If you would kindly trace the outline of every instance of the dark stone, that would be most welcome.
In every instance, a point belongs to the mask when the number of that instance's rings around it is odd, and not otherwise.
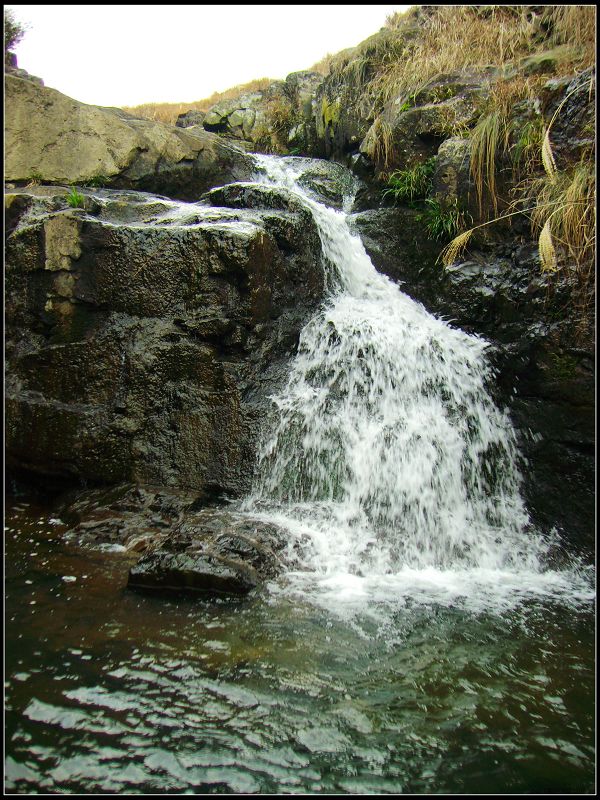
[[[72,491],[63,498],[57,513],[70,526],[64,536],[80,546],[96,549],[124,550],[126,555],[139,554],[140,560],[131,568],[128,585],[132,588],[201,592],[210,595],[246,593],[266,580],[278,575],[289,558],[284,555],[287,537],[277,526],[256,520],[249,516],[223,508],[196,508],[203,500],[197,493],[177,491],[168,488],[124,484],[107,489]]]
[[[297,558],[288,554],[286,533],[275,525],[263,522],[226,507],[202,508],[203,496],[195,492],[174,491],[170,488],[122,484],[111,487],[92,490],[72,490],[56,503],[57,513],[69,527],[63,536],[82,547],[123,551],[124,557],[131,558],[139,553],[139,561],[131,567],[128,584],[131,588],[155,591],[170,590],[201,593],[206,595],[245,594],[265,581],[277,576],[286,565],[298,566]]]
[[[428,238],[419,211],[403,207],[366,210],[350,215],[349,222],[351,229],[359,234],[369,256],[377,269],[402,285],[403,290],[412,297],[431,308],[438,292],[437,287],[444,279],[442,268],[435,263],[441,247],[439,243]]]
[[[275,382],[282,379],[284,362],[295,347],[303,323],[324,293],[320,240],[310,214],[298,204],[274,192],[254,192],[252,203],[239,202],[236,209],[170,203],[161,197],[109,190],[83,190],[89,209],[67,209],[64,194],[48,195],[47,187],[26,189],[10,196],[11,224],[6,249],[6,328],[7,360],[6,449],[9,468],[106,483],[137,481],[196,490],[206,503],[245,492],[251,478],[256,437]]]
[[[164,552],[157,551],[144,557],[130,569],[128,587],[138,589],[166,590],[190,592],[198,592],[210,595],[229,594],[245,594],[258,585],[258,579],[254,570],[247,565],[212,554],[208,555]]]

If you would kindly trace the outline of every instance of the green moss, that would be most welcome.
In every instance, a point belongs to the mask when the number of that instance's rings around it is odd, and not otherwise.
[[[339,121],[341,108],[339,100],[330,103],[326,98],[323,98],[321,112],[324,126],[326,130],[330,126],[334,127]]]
[[[548,366],[550,375],[554,381],[569,381],[575,377],[578,363],[577,359],[573,355],[553,353],[550,357]]]

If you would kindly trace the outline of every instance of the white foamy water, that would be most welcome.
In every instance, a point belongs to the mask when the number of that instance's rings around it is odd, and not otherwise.
[[[257,158],[262,181],[288,190],[310,209],[317,223],[328,268],[329,300],[304,328],[286,387],[273,400],[272,427],[264,437],[254,489],[242,506],[246,512],[285,527],[302,552],[305,570],[289,576],[288,586],[329,607],[359,608],[371,602],[435,602],[504,610],[533,596],[579,603],[595,596],[583,569],[552,570],[551,555],[558,541],[534,529],[521,497],[515,434],[507,413],[495,405],[487,389],[492,375],[485,356],[487,342],[450,327],[400,291],[398,286],[375,270],[360,240],[348,227],[346,214],[318,203],[296,182],[307,162],[301,159]]]

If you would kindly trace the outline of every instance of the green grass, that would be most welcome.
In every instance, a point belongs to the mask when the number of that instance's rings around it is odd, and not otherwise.
[[[425,202],[425,209],[419,217],[425,226],[429,237],[439,240],[448,240],[455,236],[467,227],[468,219],[472,225],[472,219],[469,213],[461,209],[457,201],[450,203],[443,204],[429,197]]]
[[[70,208],[83,208],[84,204],[84,196],[77,191],[76,187],[73,186],[67,198],[67,202]]]
[[[383,193],[383,197],[393,197],[395,201],[408,202],[426,198],[430,192],[432,187],[432,178],[435,167],[435,156],[409,170],[396,170],[388,177],[388,186]]]

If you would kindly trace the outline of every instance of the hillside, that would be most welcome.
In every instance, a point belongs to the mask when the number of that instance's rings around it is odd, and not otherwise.
[[[197,103],[148,106],[127,109],[132,113],[172,122],[189,110],[202,111],[201,121],[207,130],[250,143],[253,151],[324,157],[341,161],[375,184],[370,203],[378,202],[382,192],[388,201],[422,207],[426,232],[448,247],[441,255],[447,265],[459,258],[466,245],[495,236],[488,224],[499,217],[513,224],[521,214],[529,221],[532,236],[539,240],[542,271],[551,274],[571,268],[576,320],[582,335],[589,335],[594,302],[593,279],[595,220],[594,103],[595,81],[595,6],[414,6],[406,13],[389,16],[384,28],[353,48],[326,58],[310,71],[292,74],[284,81],[258,80]]]

